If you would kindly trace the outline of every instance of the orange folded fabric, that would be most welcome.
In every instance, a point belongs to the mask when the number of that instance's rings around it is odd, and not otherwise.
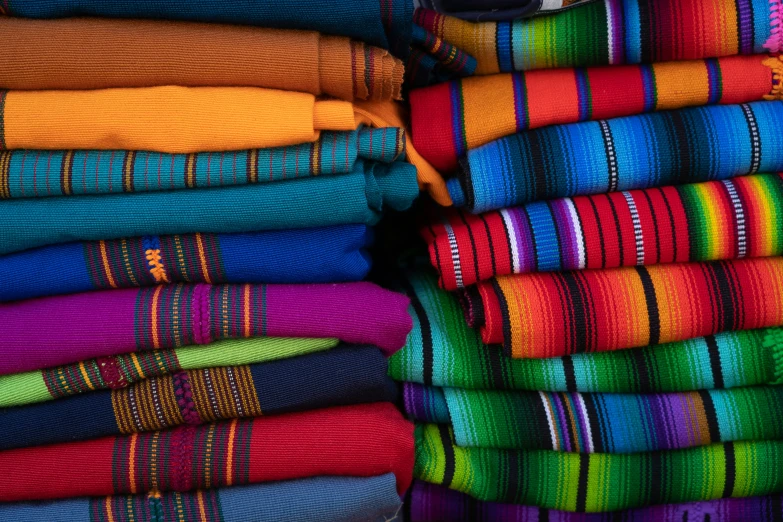
[[[166,85],[193,86],[250,86],[304,92],[316,95],[327,95],[350,101],[357,99],[383,100],[400,99],[404,70],[402,62],[387,51],[339,36],[325,36],[313,31],[289,30],[187,22],[85,18],[42,20],[0,17],[0,31],[4,41],[3,58],[0,62],[0,88],[24,90],[55,89],[97,89],[117,87],[148,87]]]

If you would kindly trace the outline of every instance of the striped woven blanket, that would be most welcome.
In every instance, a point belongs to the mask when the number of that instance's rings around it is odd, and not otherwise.
[[[497,347],[484,345],[478,332],[468,327],[456,297],[438,288],[435,277],[426,272],[411,273],[406,284],[411,303],[413,329],[404,348],[389,359],[389,375],[398,381],[411,381],[431,386],[479,389],[496,389],[565,392],[643,393],[678,392],[783,383],[783,329],[775,328],[729,332],[683,341],[637,349],[567,355],[556,358],[534,359],[514,359],[505,357]]]
[[[463,288],[494,276],[518,273],[574,270],[695,261],[705,261],[782,255],[783,248],[783,174],[766,174],[695,184],[559,199],[475,215],[460,211],[447,211],[420,231],[429,245],[430,260],[439,274],[439,284],[449,290]]]
[[[560,393],[460,389],[428,387],[407,382],[404,387],[404,406],[408,415],[418,422],[446,424],[451,426],[456,446],[517,450],[549,450],[582,453],[623,454],[688,448],[722,442],[783,440],[783,426],[778,420],[783,414],[783,386],[769,386],[668,394]]]
[[[688,339],[728,331],[783,325],[783,257],[772,257],[707,263],[689,263],[557,273],[546,273],[500,276],[463,291],[463,304],[469,323],[480,329],[483,341],[488,344],[502,344],[507,354],[516,358],[556,357],[569,354],[624,349]]]
[[[462,448],[454,444],[450,428],[436,425],[418,425],[415,431],[416,445],[415,478],[466,493],[480,500],[513,503],[576,512],[603,512],[661,504],[710,500],[723,498],[778,494],[783,492],[783,475],[779,471],[783,461],[783,441],[732,442],[679,450],[618,455],[612,454],[584,454],[539,450],[504,450],[481,448]]]
[[[414,90],[410,94],[412,113],[412,137],[417,150],[439,170],[447,173],[457,168],[458,162],[468,151],[505,136],[554,124],[562,124],[627,116],[654,111],[715,104],[736,104],[767,99],[779,99],[781,95],[780,75],[783,71],[783,64],[779,58],[766,55],[752,55],[690,61],[604,67],[549,69],[471,78]]]

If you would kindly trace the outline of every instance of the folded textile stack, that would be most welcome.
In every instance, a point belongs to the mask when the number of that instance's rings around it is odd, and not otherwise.
[[[467,56],[461,69],[434,50],[411,65],[420,67],[412,82],[448,81],[411,90],[412,140],[418,152],[441,173],[426,186],[437,204],[424,209],[421,230],[435,274],[414,261],[401,283],[410,298],[414,328],[404,349],[390,359],[390,376],[402,383],[405,411],[416,423],[415,483],[408,496],[411,521],[585,520],[771,520],[783,515],[783,480],[777,469],[783,462],[783,306],[783,143],[777,130],[783,115],[779,2],[744,2],[615,0],[589,3],[527,19],[509,18],[541,9],[546,2],[486,2],[492,13],[467,12],[458,1],[432,2],[415,13],[416,31]]]
[[[388,375],[388,357],[403,346],[411,327],[407,297],[367,282],[374,227],[386,210],[405,211],[418,195],[416,155],[406,144],[404,109],[398,106],[412,30],[412,4],[395,0],[314,3],[302,0],[195,2],[45,1],[12,0],[1,5],[0,30],[9,43],[0,76],[0,220],[18,225],[0,228],[0,520],[23,521],[216,521],[393,520],[400,512],[413,472],[413,425],[397,410],[398,387]]]

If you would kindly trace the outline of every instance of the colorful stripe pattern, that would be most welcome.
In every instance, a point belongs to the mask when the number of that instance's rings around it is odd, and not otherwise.
[[[759,172],[778,172],[783,170],[783,137],[777,127],[783,116],[783,100],[727,106],[702,107],[609,120],[550,127],[501,139],[469,152],[458,177],[449,181],[449,191],[457,206],[465,206],[473,212],[483,212],[545,199],[724,179]]]
[[[549,450],[582,453],[606,453],[617,454],[679,449],[707,445],[719,442],[777,440],[783,439],[783,427],[778,420],[783,414],[783,388],[774,386],[663,394],[615,394],[523,392],[429,388],[418,384],[406,383],[404,394],[406,412],[419,422],[445,423],[451,425],[457,445],[463,447],[532,450]]]
[[[448,428],[435,425],[419,425],[416,430],[416,445],[415,478],[448,487],[468,494],[480,500],[506,502],[576,512],[604,512],[659,504],[713,500],[721,498],[777,494],[783,492],[783,475],[778,471],[783,462],[783,441],[730,442],[686,449],[625,455],[600,454],[583,454],[538,450],[523,451],[480,448],[463,448],[455,446]]]
[[[529,203],[524,206],[474,215],[459,211],[445,212],[441,220],[421,230],[429,245],[430,260],[440,275],[439,284],[449,290],[463,288],[494,276],[518,273],[591,269],[680,262],[775,256],[783,253],[783,174],[768,174],[695,184],[569,198]]]
[[[554,357],[577,353],[615,350],[683,340],[722,332],[783,325],[783,257],[705,263],[675,264],[588,271],[504,276],[492,279],[464,292],[463,298],[466,315],[473,325],[480,327],[483,341],[488,344],[503,344],[506,353],[515,358]]]
[[[777,2],[766,0],[615,0],[602,0],[552,15],[501,22],[470,23],[423,9],[416,10],[414,21],[418,25],[477,59],[477,74],[490,74],[520,70],[596,65],[610,65],[693,59],[779,51],[781,47],[780,20],[776,15]]]
[[[535,359],[512,359],[504,356],[496,347],[483,345],[478,332],[468,327],[456,297],[438,287],[435,278],[424,272],[410,274],[406,287],[412,304],[413,329],[404,348],[389,359],[389,375],[397,381],[409,381],[439,387],[567,392],[639,393],[678,392],[783,383],[783,329],[775,328],[730,332],[644,348],[596,353],[568,355],[557,358]]]
[[[781,58],[764,55],[755,55],[677,62],[668,62],[640,65],[540,70],[519,73],[470,78],[412,91],[410,96],[412,111],[412,138],[417,150],[442,172],[457,169],[457,161],[470,150],[509,135],[554,124],[563,124],[628,116],[655,111],[716,104],[736,104],[767,99],[780,99],[782,94],[779,76],[783,69]]]
[[[153,521],[158,522],[169,521],[184,522],[189,520],[203,522],[225,522],[221,506],[219,489],[201,490],[190,493],[180,493],[176,492],[164,494],[154,490],[146,495],[111,496],[89,499],[89,506],[90,522],[126,522]]]
[[[170,154],[140,151],[98,150],[75,151],[23,150],[0,150],[0,199],[158,191],[242,185],[294,179],[303,177],[351,173],[359,159],[389,163],[404,157],[405,139],[403,129],[390,127],[379,129],[362,129],[351,132],[324,132],[317,142],[285,147],[228,152],[210,152],[186,154]]]

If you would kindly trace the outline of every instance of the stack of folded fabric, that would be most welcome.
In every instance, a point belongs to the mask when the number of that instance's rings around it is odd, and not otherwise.
[[[756,1],[736,2],[614,0],[587,4],[533,19],[474,23],[424,9],[416,12],[417,29],[474,59],[470,70],[457,68],[433,51],[415,81],[451,80],[411,91],[412,139],[420,154],[443,174],[426,184],[435,201],[451,208],[428,208],[421,229],[436,276],[419,266],[408,269],[403,286],[410,298],[414,328],[405,348],[391,359],[390,376],[403,383],[405,411],[417,421],[415,479],[408,509],[411,521],[598,520],[775,520],[782,516],[783,414],[783,178],[783,143],[776,128],[783,119],[779,2]],[[498,7],[528,2],[487,2]]]
[[[8,44],[0,69],[0,219],[0,412],[0,519],[24,521],[211,521],[390,520],[398,514],[413,472],[413,425],[396,409],[397,385],[387,376],[387,357],[402,347],[411,328],[407,297],[366,282],[374,226],[386,209],[406,210],[418,194],[415,152],[407,147],[401,108],[403,65],[411,40],[412,6],[397,0],[328,1],[315,3],[305,0],[193,2],[49,1],[13,0],[0,3],[0,30]]]

